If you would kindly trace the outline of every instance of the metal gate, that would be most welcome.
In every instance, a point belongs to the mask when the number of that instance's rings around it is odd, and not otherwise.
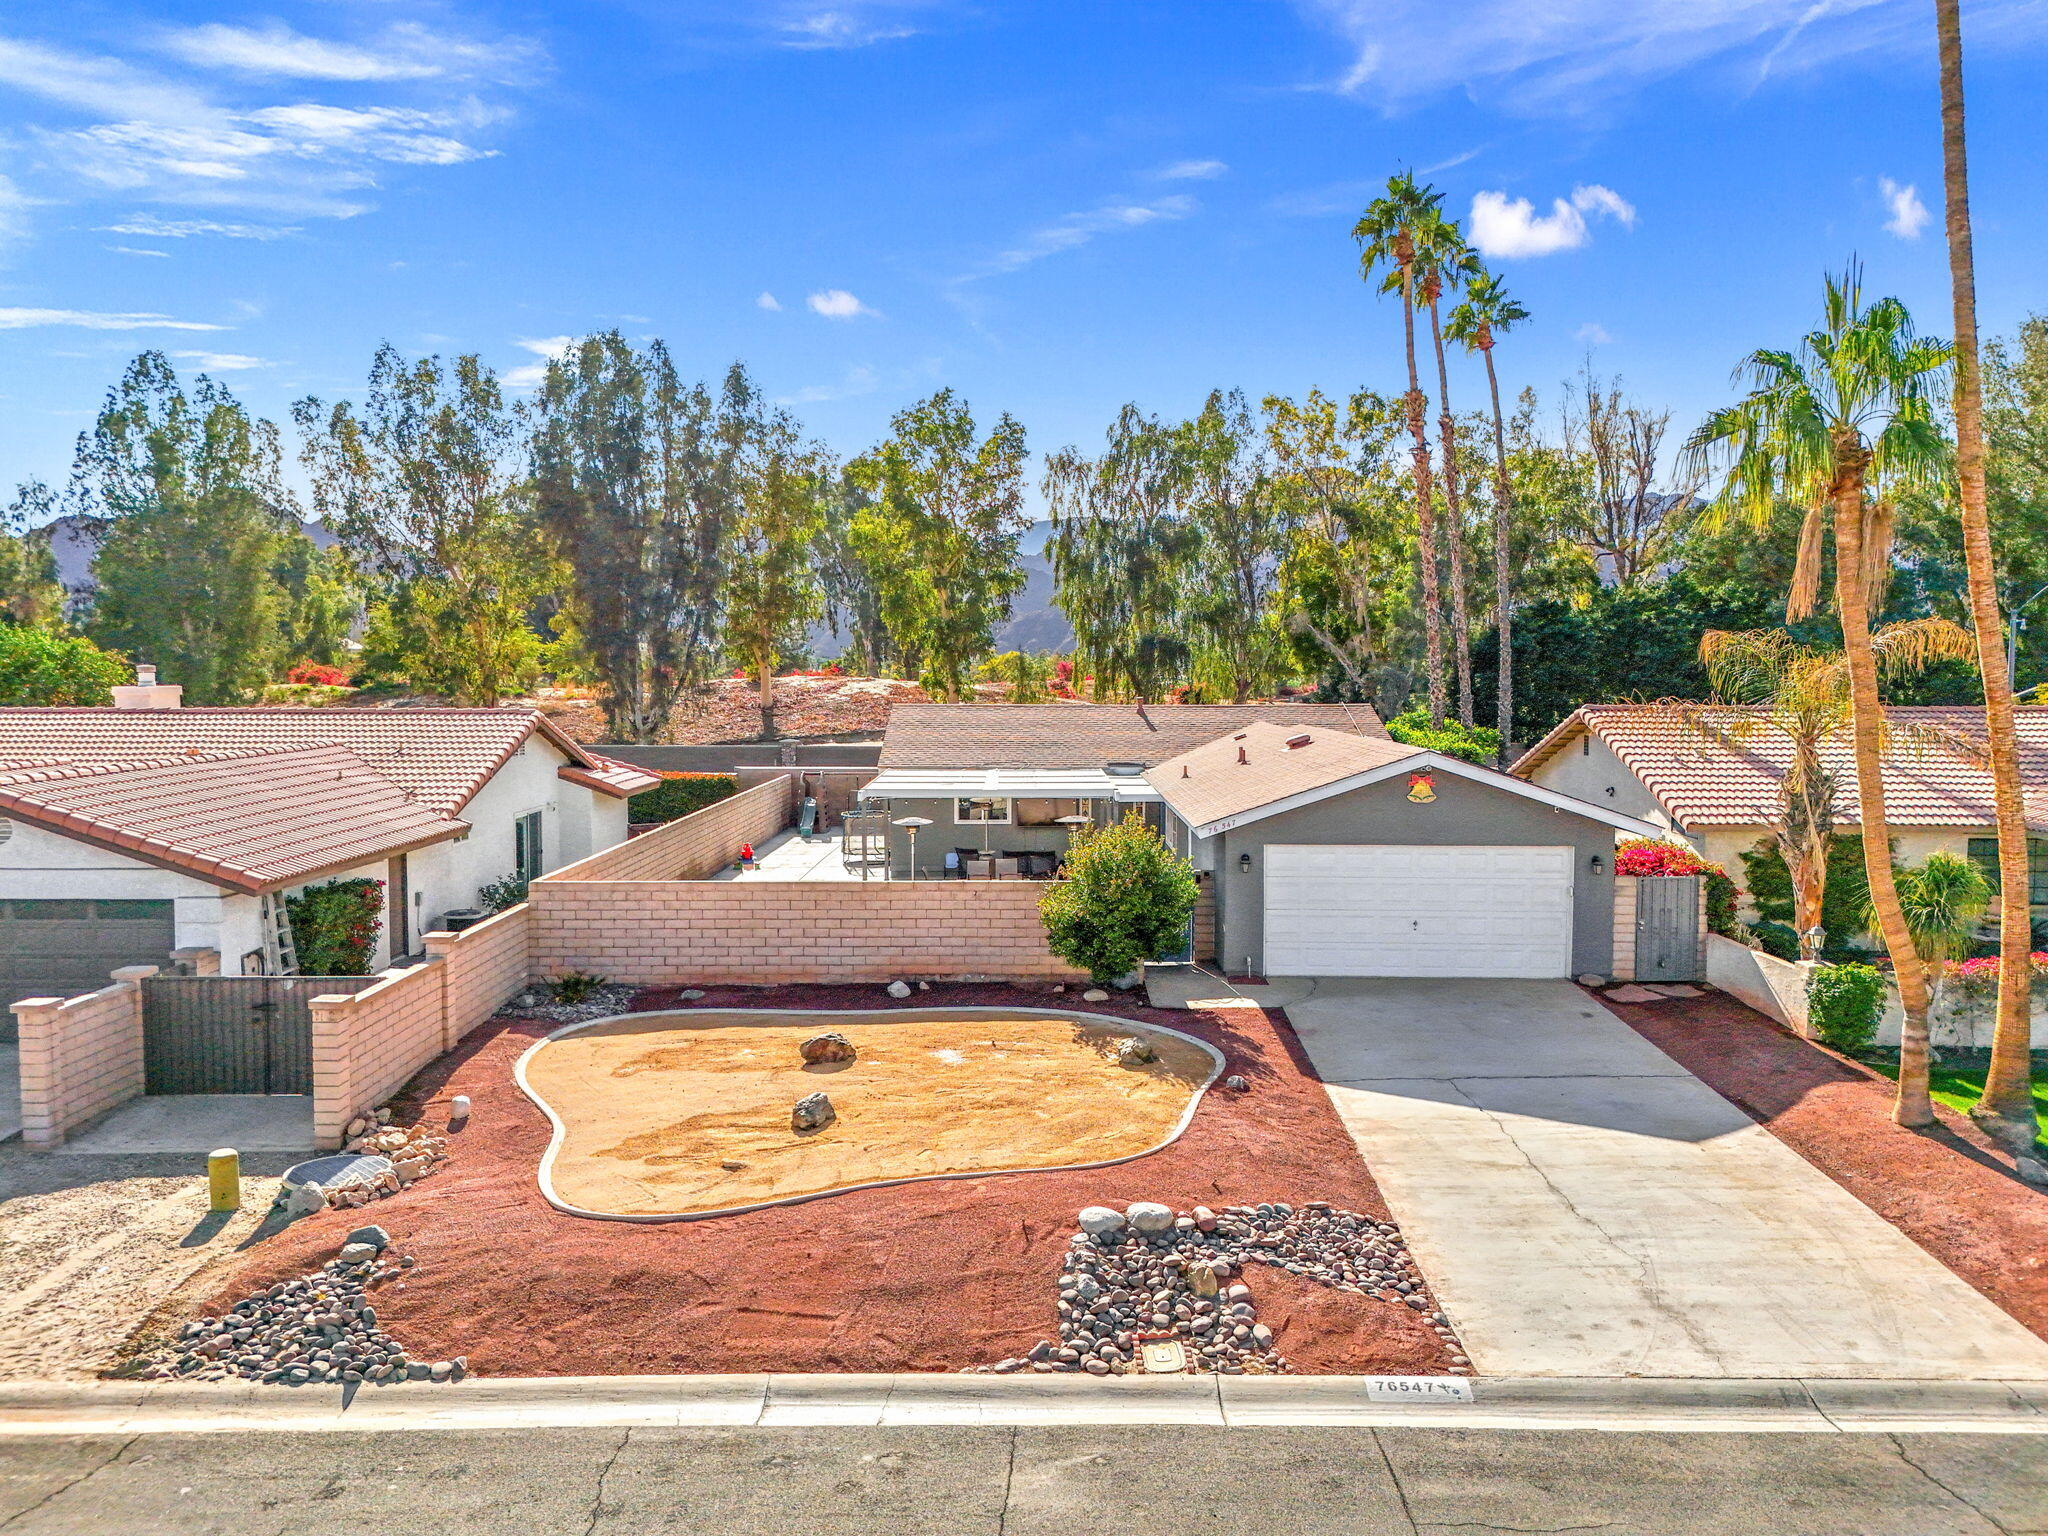
[[[358,992],[375,983],[377,977],[237,976],[158,976],[142,981],[146,1093],[151,1094],[310,1094],[312,1086],[310,999],[320,995]]]
[[[1645,877],[1637,881],[1635,948],[1635,979],[1639,981],[1672,982],[1699,980],[1699,879],[1698,875]]]

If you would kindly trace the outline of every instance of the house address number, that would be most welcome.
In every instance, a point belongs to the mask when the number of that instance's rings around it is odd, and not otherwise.
[[[1366,1378],[1366,1394],[1369,1400],[1378,1401],[1468,1403],[1475,1401],[1472,1381],[1452,1377],[1410,1376],[1375,1376]]]

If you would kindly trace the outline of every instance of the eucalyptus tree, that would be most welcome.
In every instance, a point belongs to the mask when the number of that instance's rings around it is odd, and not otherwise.
[[[1431,465],[1426,426],[1426,399],[1421,389],[1416,359],[1414,327],[1417,269],[1416,228],[1436,214],[1434,196],[1405,172],[1389,178],[1386,194],[1372,202],[1354,226],[1353,237],[1361,245],[1360,274],[1367,282],[1379,275],[1381,291],[1400,295],[1409,388],[1404,399],[1404,415],[1411,441],[1412,487],[1415,502],[1425,639],[1428,698],[1432,723],[1441,724],[1447,712],[1438,547]]]
[[[293,406],[316,511],[357,562],[385,590],[372,609],[371,634],[401,662],[413,682],[467,704],[492,706],[531,678],[540,643],[528,620],[529,607],[559,579],[545,541],[525,511],[526,444],[519,414],[507,404],[498,376],[474,354],[408,360],[386,342],[373,357],[364,407],[306,397]]]
[[[1023,510],[1024,428],[1005,412],[985,436],[980,435],[968,404],[948,388],[894,416],[889,439],[856,460],[848,472],[874,499],[851,522],[851,544],[874,578],[881,617],[899,643],[920,658],[920,683],[928,690],[956,702],[969,689],[974,663],[994,650],[994,630],[1008,617],[1010,597],[1024,585],[1020,539],[1030,520]]]
[[[1103,453],[1092,459],[1071,446],[1049,456],[1041,485],[1054,523],[1049,548],[1058,605],[1074,627],[1077,643],[1093,668],[1098,693],[1127,692],[1140,702],[1160,699],[1184,670],[1191,651],[1180,608],[1183,569],[1196,541],[1183,511],[1189,478],[1188,441],[1182,432],[1126,403],[1107,432]]]
[[[1510,532],[1514,507],[1504,416],[1493,353],[1498,337],[1529,318],[1528,311],[1507,292],[1499,277],[1480,268],[1467,276],[1464,298],[1447,318],[1446,335],[1484,358],[1490,397],[1495,458],[1493,545],[1495,592],[1495,625],[1497,633],[1496,726],[1502,740],[1502,764],[1513,757],[1512,732],[1513,703],[1512,648],[1513,575]]]
[[[1970,1113],[1975,1122],[2015,1155],[2031,1152],[2039,1128],[2031,1091],[2031,922],[2027,816],[2019,761],[2012,684],[2004,656],[2004,624],[1998,605],[1987,496],[1982,373],[1979,356],[1972,227],[1969,206],[1966,127],[1959,0],[1935,0],[1940,76],[1946,234],[1952,285],[1958,488],[1969,601],[1986,710],[1986,726],[1999,846],[2000,967],[1996,1024],[1984,1092]]]
[[[1438,439],[1445,504],[1446,555],[1450,579],[1453,645],[1458,684],[1458,706],[1460,722],[1470,728],[1473,718],[1469,603],[1467,599],[1463,503],[1460,492],[1457,422],[1451,404],[1442,315],[1442,302],[1483,270],[1457,223],[1442,216],[1440,195],[1425,187],[1421,194],[1422,209],[1414,222],[1416,296],[1427,309],[1439,383]]]
[[[23,626],[52,627],[62,621],[65,597],[45,526],[58,515],[58,495],[37,478],[19,484],[14,501],[0,510],[0,622]]]
[[[1835,602],[1848,674],[1861,838],[1871,904],[1893,966],[1904,1012],[1896,1119],[1908,1127],[1934,1122],[1928,1090],[1928,990],[1893,878],[1882,769],[1885,726],[1871,632],[1870,557],[1885,536],[1885,512],[1870,494],[1873,480],[1895,488],[1934,483],[1947,473],[1952,458],[1937,421],[1937,390],[1951,353],[1945,344],[1917,337],[1905,306],[1892,297],[1864,305],[1859,271],[1853,265],[1843,277],[1826,280],[1822,324],[1790,348],[1752,352],[1735,374],[1744,398],[1711,413],[1686,441],[1687,456],[1695,468],[1724,470],[1719,506],[1761,524],[1773,516],[1782,499],[1804,500],[1823,486],[1835,543]]]
[[[303,540],[295,504],[282,481],[280,440],[273,424],[252,417],[226,388],[202,374],[189,394],[162,352],[138,355],[109,395],[92,428],[79,436],[72,488],[79,510],[108,519],[93,564],[95,596],[88,629],[95,642],[159,666],[197,704],[235,703],[252,696],[273,677],[283,656],[282,627],[288,605],[276,569],[291,540]]]
[[[782,653],[801,645],[807,625],[823,612],[823,596],[814,561],[814,543],[823,528],[824,485],[836,471],[820,448],[803,443],[796,421],[785,411],[769,407],[746,385],[738,503],[725,562],[725,650],[755,678],[764,738],[774,738],[774,671]]]
[[[853,547],[852,526],[858,515],[873,503],[869,494],[843,466],[819,478],[820,520],[811,546],[821,594],[824,621],[835,637],[844,636],[846,661],[854,672],[871,676],[893,676],[906,663],[904,654],[882,620],[878,590],[872,573]]]
[[[704,681],[718,657],[730,551],[744,512],[747,460],[763,414],[758,393],[742,368],[730,370],[719,392],[683,381],[659,340],[638,351],[614,330],[586,338],[549,367],[535,407],[531,452],[536,512],[568,565],[569,606],[580,642],[600,683],[608,729],[615,737],[640,742],[657,741],[680,694]]]
[[[1274,611],[1280,563],[1295,527],[1290,499],[1281,494],[1267,444],[1241,392],[1211,392],[1201,412],[1175,432],[1185,480],[1191,547],[1184,568],[1184,612],[1221,674],[1228,679],[1233,702],[1243,703],[1262,685],[1277,681],[1284,641]]]

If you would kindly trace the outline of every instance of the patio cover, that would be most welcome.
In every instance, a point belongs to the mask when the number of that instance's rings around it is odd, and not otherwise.
[[[985,797],[1103,800],[1125,803],[1159,801],[1160,795],[1141,777],[1112,775],[1097,769],[887,769],[861,790],[862,798],[891,800]]]

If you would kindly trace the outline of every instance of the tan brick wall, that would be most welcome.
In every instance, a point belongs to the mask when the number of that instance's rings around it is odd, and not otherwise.
[[[427,963],[386,973],[377,984],[355,995],[318,997],[311,1003],[315,1145],[338,1147],[347,1121],[384,1102],[417,1072],[450,1049],[528,982],[530,908],[521,904],[459,934],[437,933],[426,935]]]
[[[1016,979],[1074,979],[1079,975],[1047,950],[1037,906],[1045,887],[1037,882],[547,882],[533,886],[533,958],[536,975],[576,969],[635,985],[686,982],[753,984],[885,980],[897,977],[989,976]]]
[[[547,875],[534,884],[606,881],[705,880],[735,859],[742,843],[760,844],[794,822],[794,780],[785,774]]]
[[[12,1004],[19,1026],[23,1143],[32,1148],[56,1147],[74,1129],[144,1092],[143,1034],[140,983],[131,977],[92,993],[68,999],[32,998]]]
[[[1638,877],[1618,875],[1614,879],[1613,948],[1612,976],[1617,980],[1633,980],[1635,976],[1635,935],[1638,895],[1637,891]]]
[[[1217,942],[1217,907],[1214,877],[1206,873],[1199,876],[1200,890],[1193,916],[1193,955],[1197,961],[1212,961],[1216,958]]]

